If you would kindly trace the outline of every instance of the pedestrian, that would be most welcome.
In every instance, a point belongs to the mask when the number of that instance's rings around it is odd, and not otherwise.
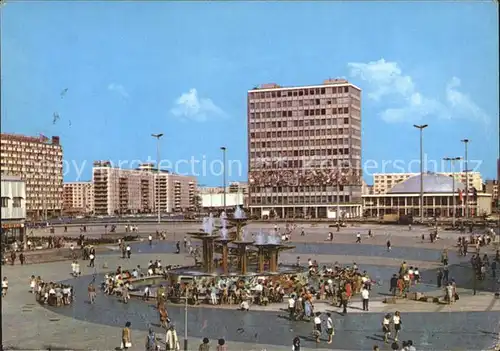
[[[200,343],[199,350],[200,351],[209,351],[210,348],[209,343],[209,339],[205,337],[205,339],[204,337],[201,345]]]
[[[369,309],[369,291],[366,286],[367,285],[364,285],[361,291],[362,301],[363,311],[368,311]]]
[[[216,350],[217,351],[227,351],[227,346],[225,342],[225,339],[221,338],[218,340],[218,344]]]
[[[15,263],[16,258],[16,254],[14,250],[10,252],[12,253],[10,255],[11,261],[11,265],[14,265]]]
[[[90,283],[88,287],[89,300],[90,304],[94,304],[95,302],[96,294],[96,290],[92,283]]]
[[[176,254],[179,254],[180,252],[180,243],[178,240],[176,243]]]
[[[127,256],[129,260],[131,257],[131,249],[130,245],[127,245],[126,250]]]
[[[294,337],[292,344],[292,351],[300,351],[301,349],[300,337],[296,336],[297,337]]]
[[[330,344],[333,342],[333,337],[335,333],[334,330],[334,326],[333,321],[331,317],[331,313],[329,312],[327,312],[327,320],[326,322],[328,339],[327,343]]]
[[[390,314],[386,314],[383,319],[382,325],[382,329],[384,336],[384,342],[387,343],[388,343],[390,334],[390,328],[391,316]]]
[[[321,317],[320,319],[321,314],[320,312],[316,312],[314,319],[314,328],[313,333],[315,337],[316,343],[320,343],[320,338],[322,331],[322,324]]]
[[[166,334],[166,340],[165,344],[166,346],[166,350],[171,350],[176,351],[180,350],[180,345],[178,336],[174,325],[170,325],[170,326]]]
[[[25,256],[23,252],[21,252],[19,256],[19,258],[21,265],[24,265],[25,261]]]
[[[289,320],[294,320],[295,318],[295,295],[293,294],[291,294],[288,300],[288,304]]]
[[[303,228],[301,231],[301,235],[300,233],[301,236],[305,236],[305,232]]]
[[[396,342],[398,341],[398,337],[401,329],[402,322],[401,318],[400,313],[399,311],[396,311],[393,317],[393,322],[395,333],[394,337],[394,341]]]
[[[361,243],[361,234],[358,232],[356,235],[356,243]]]
[[[89,267],[95,267],[95,256],[92,252],[89,256]]]
[[[123,350],[126,350],[132,347],[131,338],[131,332],[130,328],[131,324],[130,322],[126,322],[125,326],[122,330],[122,338],[121,347],[119,347]]]
[[[391,242],[389,239],[386,244],[387,248],[387,251],[390,252],[392,248],[391,243]]]
[[[341,294],[341,305],[343,309],[343,314],[347,314],[347,307],[348,299],[348,295],[345,289],[344,289]]]
[[[148,334],[146,338],[145,346],[145,350],[148,351],[157,351],[157,347],[156,336],[152,328],[149,328]]]
[[[7,277],[4,277],[2,281],[2,297],[5,297],[7,295],[8,289],[8,281]]]
[[[150,233],[148,237],[149,243],[149,245],[152,246],[152,244],[153,238],[151,234]]]

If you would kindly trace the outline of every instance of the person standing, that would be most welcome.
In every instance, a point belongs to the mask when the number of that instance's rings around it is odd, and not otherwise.
[[[91,252],[89,256],[89,267],[95,267],[95,256],[93,252]]]
[[[333,342],[334,330],[334,326],[333,321],[331,317],[331,313],[329,311],[327,314],[326,326],[327,328],[328,339],[327,343],[330,344]]]
[[[364,285],[361,291],[363,312],[364,311],[368,311],[369,309],[369,297],[370,293],[366,286],[367,285]]]
[[[152,328],[149,328],[148,334],[146,338],[145,349],[147,351],[157,351],[157,347],[156,336]]]
[[[382,329],[384,336],[384,342],[387,343],[388,343],[390,334],[390,328],[391,316],[390,314],[386,314],[383,319],[382,324]]]
[[[203,341],[201,345],[200,343],[199,350],[200,351],[208,351],[210,350],[209,339],[205,337],[204,339],[203,337]]]
[[[288,306],[289,316],[289,320],[295,320],[295,295],[293,294],[291,294],[288,300]]]
[[[387,248],[387,250],[389,253],[392,249],[391,241],[389,239],[386,244]]]
[[[131,338],[131,332],[130,328],[131,324],[130,322],[126,322],[125,326],[122,330],[122,339],[121,348],[122,350],[126,350],[132,347]]]
[[[178,240],[176,243],[176,254],[179,254],[180,252],[180,243]]]
[[[343,309],[343,312],[342,312],[344,315],[347,314],[347,311],[348,297],[349,299],[348,294],[345,289],[344,289],[341,294],[341,305]]]
[[[394,341],[396,342],[398,341],[398,337],[401,329],[402,322],[401,318],[400,313],[399,311],[396,311],[393,317],[393,322],[395,333],[394,337]]]
[[[21,252],[19,256],[19,258],[21,265],[24,265],[25,261],[25,256],[23,252]]]
[[[172,350],[176,351],[180,350],[180,345],[177,333],[175,329],[174,325],[170,325],[170,326],[166,334],[166,340],[165,344],[167,350]]]
[[[216,350],[217,351],[227,351],[227,346],[225,342],[225,339],[221,338],[218,340],[218,344]]]
[[[441,269],[438,269],[437,276],[437,288],[441,288],[443,279],[443,273]]]
[[[15,263],[16,258],[16,254],[14,250],[10,252],[12,253],[10,255],[11,261],[11,265],[14,265]]]
[[[95,288],[92,283],[90,283],[88,287],[89,300],[90,304],[95,304],[96,292]]]
[[[131,257],[131,249],[130,245],[127,244],[126,248],[127,258],[130,259]]]

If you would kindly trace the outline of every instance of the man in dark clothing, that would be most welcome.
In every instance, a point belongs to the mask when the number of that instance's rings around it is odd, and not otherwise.
[[[441,288],[443,279],[443,274],[440,268],[437,273],[437,287],[440,288]]]
[[[494,260],[491,264],[492,277],[495,278],[496,278],[496,276],[497,262],[495,261]]]
[[[21,265],[24,265],[25,261],[25,257],[23,253],[21,252],[19,256],[19,258]]]
[[[394,274],[391,279],[390,282],[390,291],[394,297],[395,296],[396,296],[397,289],[397,285],[398,279],[396,274]]]
[[[347,314],[347,309],[348,297],[346,291],[344,290],[341,295],[341,304],[343,308],[343,314]]]

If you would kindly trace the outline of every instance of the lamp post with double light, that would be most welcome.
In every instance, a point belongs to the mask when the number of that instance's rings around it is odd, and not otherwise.
[[[158,227],[160,226],[161,222],[160,200],[160,164],[161,160],[160,159],[160,140],[163,135],[163,133],[159,133],[157,134],[151,134],[152,137],[157,139],[157,168],[156,185],[157,189],[156,190],[156,195],[157,199],[156,203],[157,207],[157,219]]]
[[[421,125],[414,125],[415,128],[419,129],[420,133],[420,212],[421,222],[423,225],[424,219],[424,190],[423,179],[424,173],[423,168],[424,170],[423,163],[423,130],[428,127],[428,124],[425,124]]]

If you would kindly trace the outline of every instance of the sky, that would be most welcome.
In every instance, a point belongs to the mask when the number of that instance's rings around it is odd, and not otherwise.
[[[430,124],[424,132],[424,151],[428,170],[445,171],[441,158],[464,156],[464,146],[459,140],[469,138],[469,169],[479,170],[485,178],[496,178],[496,163],[499,152],[499,117],[498,10],[494,2],[337,2],[109,2],[38,1],[18,2],[11,0],[1,7],[1,132],[35,135],[60,135],[65,159],[64,180],[91,180],[93,160],[110,160],[124,168],[132,167],[140,161],[154,161],[157,157],[157,143],[150,133],[164,133],[159,145],[162,166],[179,173],[196,173],[200,184],[216,186],[222,183],[220,168],[221,146],[227,147],[228,181],[247,181],[247,91],[260,84],[273,82],[283,86],[320,84],[327,78],[345,78],[362,89],[362,158],[365,166],[364,179],[371,184],[373,172],[418,171],[419,135],[413,124]]]

